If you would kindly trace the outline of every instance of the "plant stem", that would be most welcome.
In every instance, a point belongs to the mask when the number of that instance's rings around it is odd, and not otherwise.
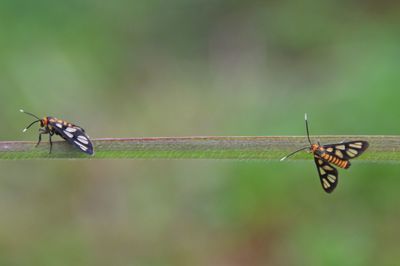
[[[288,153],[301,147],[309,145],[306,138],[302,136],[239,137],[235,136],[219,137],[211,136],[202,137],[165,137],[143,138],[122,138],[92,139],[96,155],[92,156],[84,154],[65,141],[53,141],[53,152],[49,155],[49,143],[43,142],[36,148],[34,142],[14,141],[0,141],[0,159],[23,159],[78,158],[82,159],[99,158],[136,158],[151,159],[158,158],[185,159],[190,158],[213,159],[240,159],[249,160],[253,159],[277,161]],[[369,149],[357,160],[376,161],[400,161],[400,136],[322,136],[311,138],[315,140],[318,139],[323,144],[355,140],[367,140],[370,144]],[[310,155],[305,152],[300,152],[287,160],[312,159]]]

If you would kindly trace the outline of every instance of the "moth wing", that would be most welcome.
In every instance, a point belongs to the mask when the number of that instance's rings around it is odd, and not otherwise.
[[[317,169],[320,179],[322,187],[323,188],[325,192],[330,193],[335,189],[338,183],[338,173],[337,169],[317,155],[314,155],[314,159],[316,164]]]
[[[77,126],[72,126],[70,127],[66,127],[58,131],[63,138],[68,142],[82,151],[90,155],[94,153],[93,149],[93,145],[89,138],[83,129]]]
[[[342,160],[349,160],[355,158],[359,156],[369,147],[369,143],[367,141],[363,141],[359,140],[361,141],[354,141],[346,142],[335,144],[331,144],[325,145],[323,146],[326,152],[331,155],[337,157]]]

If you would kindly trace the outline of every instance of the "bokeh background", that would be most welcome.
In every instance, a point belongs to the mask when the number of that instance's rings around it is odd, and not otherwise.
[[[53,115],[82,125],[92,137],[188,136],[197,135],[304,135],[303,113],[308,111],[312,134],[399,134],[400,5],[394,1],[337,1],[333,0],[273,1],[185,0],[116,1],[82,0],[59,1],[41,0],[37,1],[5,0],[0,2],[0,140],[37,140],[36,128],[22,135],[21,130],[31,120],[18,112],[21,107],[42,116]],[[400,260],[399,165],[355,162],[349,171],[341,171],[341,181],[335,192],[329,196],[322,191],[313,161],[287,162],[208,160],[37,160],[37,161],[0,161],[0,265],[364,265],[396,265]]]

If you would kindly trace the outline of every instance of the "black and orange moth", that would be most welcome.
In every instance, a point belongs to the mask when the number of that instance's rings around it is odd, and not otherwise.
[[[333,144],[322,145],[318,142],[313,144],[310,139],[307,115],[305,113],[305,119],[307,138],[310,145],[297,150],[282,158],[281,161],[282,161],[300,151],[308,149],[309,152],[313,154],[315,163],[319,174],[321,185],[325,192],[330,193],[335,189],[338,183],[338,171],[334,166],[345,169],[347,169],[351,166],[350,160],[359,156],[368,148],[369,144],[368,141],[358,140]]]
[[[52,150],[52,136],[55,134],[60,136],[72,145],[76,147],[83,152],[93,156],[94,151],[93,149],[93,145],[89,138],[84,129],[78,126],[68,122],[64,120],[58,119],[54,117],[49,116],[42,118],[42,119],[31,113],[25,111],[21,109],[20,112],[24,113],[33,117],[37,119],[27,126],[23,131],[24,132],[34,124],[40,121],[39,137],[38,141],[36,145],[37,147],[40,143],[43,134],[49,134],[49,139],[50,147],[49,154]]]

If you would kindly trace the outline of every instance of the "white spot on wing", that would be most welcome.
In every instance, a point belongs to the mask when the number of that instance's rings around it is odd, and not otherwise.
[[[362,143],[352,143],[350,144],[349,145],[349,146],[357,149],[361,149],[362,147]]]
[[[340,150],[336,150],[335,153],[336,156],[340,158],[343,158],[343,154]]]
[[[332,167],[328,165],[324,165],[323,168],[328,171],[333,171],[333,168]]]
[[[58,128],[62,128],[62,124],[58,123],[56,123],[56,125]]]
[[[64,134],[68,136],[69,138],[73,138],[73,134],[70,133],[64,130]]]
[[[330,147],[325,150],[328,152],[332,152],[334,150],[332,149],[334,148]]]
[[[324,188],[326,189],[330,187],[331,186],[329,182],[326,180],[328,179],[322,178]]]
[[[352,149],[348,149],[347,152],[347,153],[350,157],[354,157],[358,154],[357,150]]]
[[[83,151],[87,151],[88,148],[77,141],[74,141],[74,143],[76,143]]]
[[[71,132],[69,133],[73,133],[77,131],[77,129],[75,128],[69,127],[65,129],[67,130],[65,131]]]
[[[330,182],[333,183],[335,182],[336,178],[336,176],[329,174],[327,177]]]
[[[321,175],[325,175],[326,173],[326,172],[323,168],[319,167],[319,170]]]
[[[341,150],[345,150],[345,145],[340,145],[336,146],[336,148]]]
[[[84,144],[88,144],[89,143],[87,138],[85,136],[79,135],[77,138],[78,140]]]

